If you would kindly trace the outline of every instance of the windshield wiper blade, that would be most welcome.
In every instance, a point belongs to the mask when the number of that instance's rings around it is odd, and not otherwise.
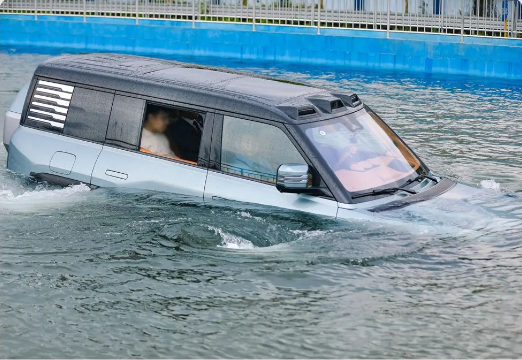
[[[399,187],[393,187],[395,188],[390,188],[377,190],[373,190],[369,192],[353,195],[352,198],[353,199],[369,196],[373,196],[387,194],[393,194],[399,191],[408,192],[406,193],[413,194],[417,194],[417,192],[412,190],[406,189]]]
[[[438,180],[430,176],[425,174],[420,174],[422,175],[419,175],[413,179],[406,181],[406,183],[400,186],[401,189],[409,185],[414,182],[419,181],[420,181],[427,178],[428,179],[435,182],[437,185],[438,181]]]
[[[413,179],[409,180],[404,184],[399,187],[387,188],[388,189],[373,190],[369,192],[353,195],[352,198],[353,199],[369,196],[373,196],[387,194],[393,194],[399,191],[406,192],[410,194],[417,194],[417,192],[413,190],[404,188],[414,182],[422,180],[426,178],[435,182],[438,183],[438,180],[426,174],[422,174]]]
[[[440,181],[435,178],[431,176],[425,175],[423,175],[423,178],[426,178],[436,183],[436,184]]]

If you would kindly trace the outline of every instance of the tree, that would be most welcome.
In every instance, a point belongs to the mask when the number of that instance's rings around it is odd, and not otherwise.
[[[405,14],[408,14],[409,10],[409,0],[405,0]]]

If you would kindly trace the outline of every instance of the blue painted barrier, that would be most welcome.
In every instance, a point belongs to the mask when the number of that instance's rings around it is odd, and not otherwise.
[[[214,56],[241,59],[350,67],[368,69],[383,69],[431,73],[460,74],[522,80],[522,39],[465,37],[462,44],[459,35],[444,35],[397,32],[391,32],[388,40],[384,31],[342,29],[321,29],[321,35],[316,35],[316,28],[258,24],[253,32],[251,24],[197,22],[194,29],[190,21],[150,20],[140,19],[138,26],[133,18],[87,17],[85,23],[83,17],[39,15],[36,21],[33,15],[16,15],[0,14],[0,46],[18,46],[49,47],[87,51],[123,52],[147,55],[171,55]]]

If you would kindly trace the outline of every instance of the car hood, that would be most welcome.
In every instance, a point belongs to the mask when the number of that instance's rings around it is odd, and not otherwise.
[[[473,189],[464,185],[458,184],[454,181],[446,178],[444,178],[435,185],[424,191],[393,201],[383,204],[378,205],[372,208],[368,209],[371,212],[382,212],[396,209],[411,205],[412,204],[429,200],[433,198],[446,195],[446,197],[455,198],[461,198],[466,196],[466,189],[455,189],[460,185],[464,188]]]

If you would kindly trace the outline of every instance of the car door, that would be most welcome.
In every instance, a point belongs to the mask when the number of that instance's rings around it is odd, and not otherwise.
[[[260,121],[249,120],[227,115],[216,115],[215,119],[209,170],[205,190],[205,201],[213,202],[221,200],[230,200],[271,206],[335,217],[337,212],[338,205],[334,198],[288,193],[280,193],[276,188],[275,184],[277,167],[284,163],[293,163],[310,164],[305,158],[282,125]]]
[[[144,100],[119,94],[115,97],[105,143],[92,174],[92,184],[103,187],[122,187],[163,191],[202,198],[207,174],[207,163],[203,157],[194,161],[185,160],[154,153],[141,147],[142,122],[147,119],[147,111],[152,107],[151,103]],[[202,136],[201,144],[205,143],[203,137],[210,137],[212,129],[212,115],[200,111],[196,112],[202,117],[203,132],[209,134]],[[174,114],[176,110],[170,106],[164,105]],[[202,145],[200,154],[208,153]],[[153,106],[163,106],[161,103]]]

